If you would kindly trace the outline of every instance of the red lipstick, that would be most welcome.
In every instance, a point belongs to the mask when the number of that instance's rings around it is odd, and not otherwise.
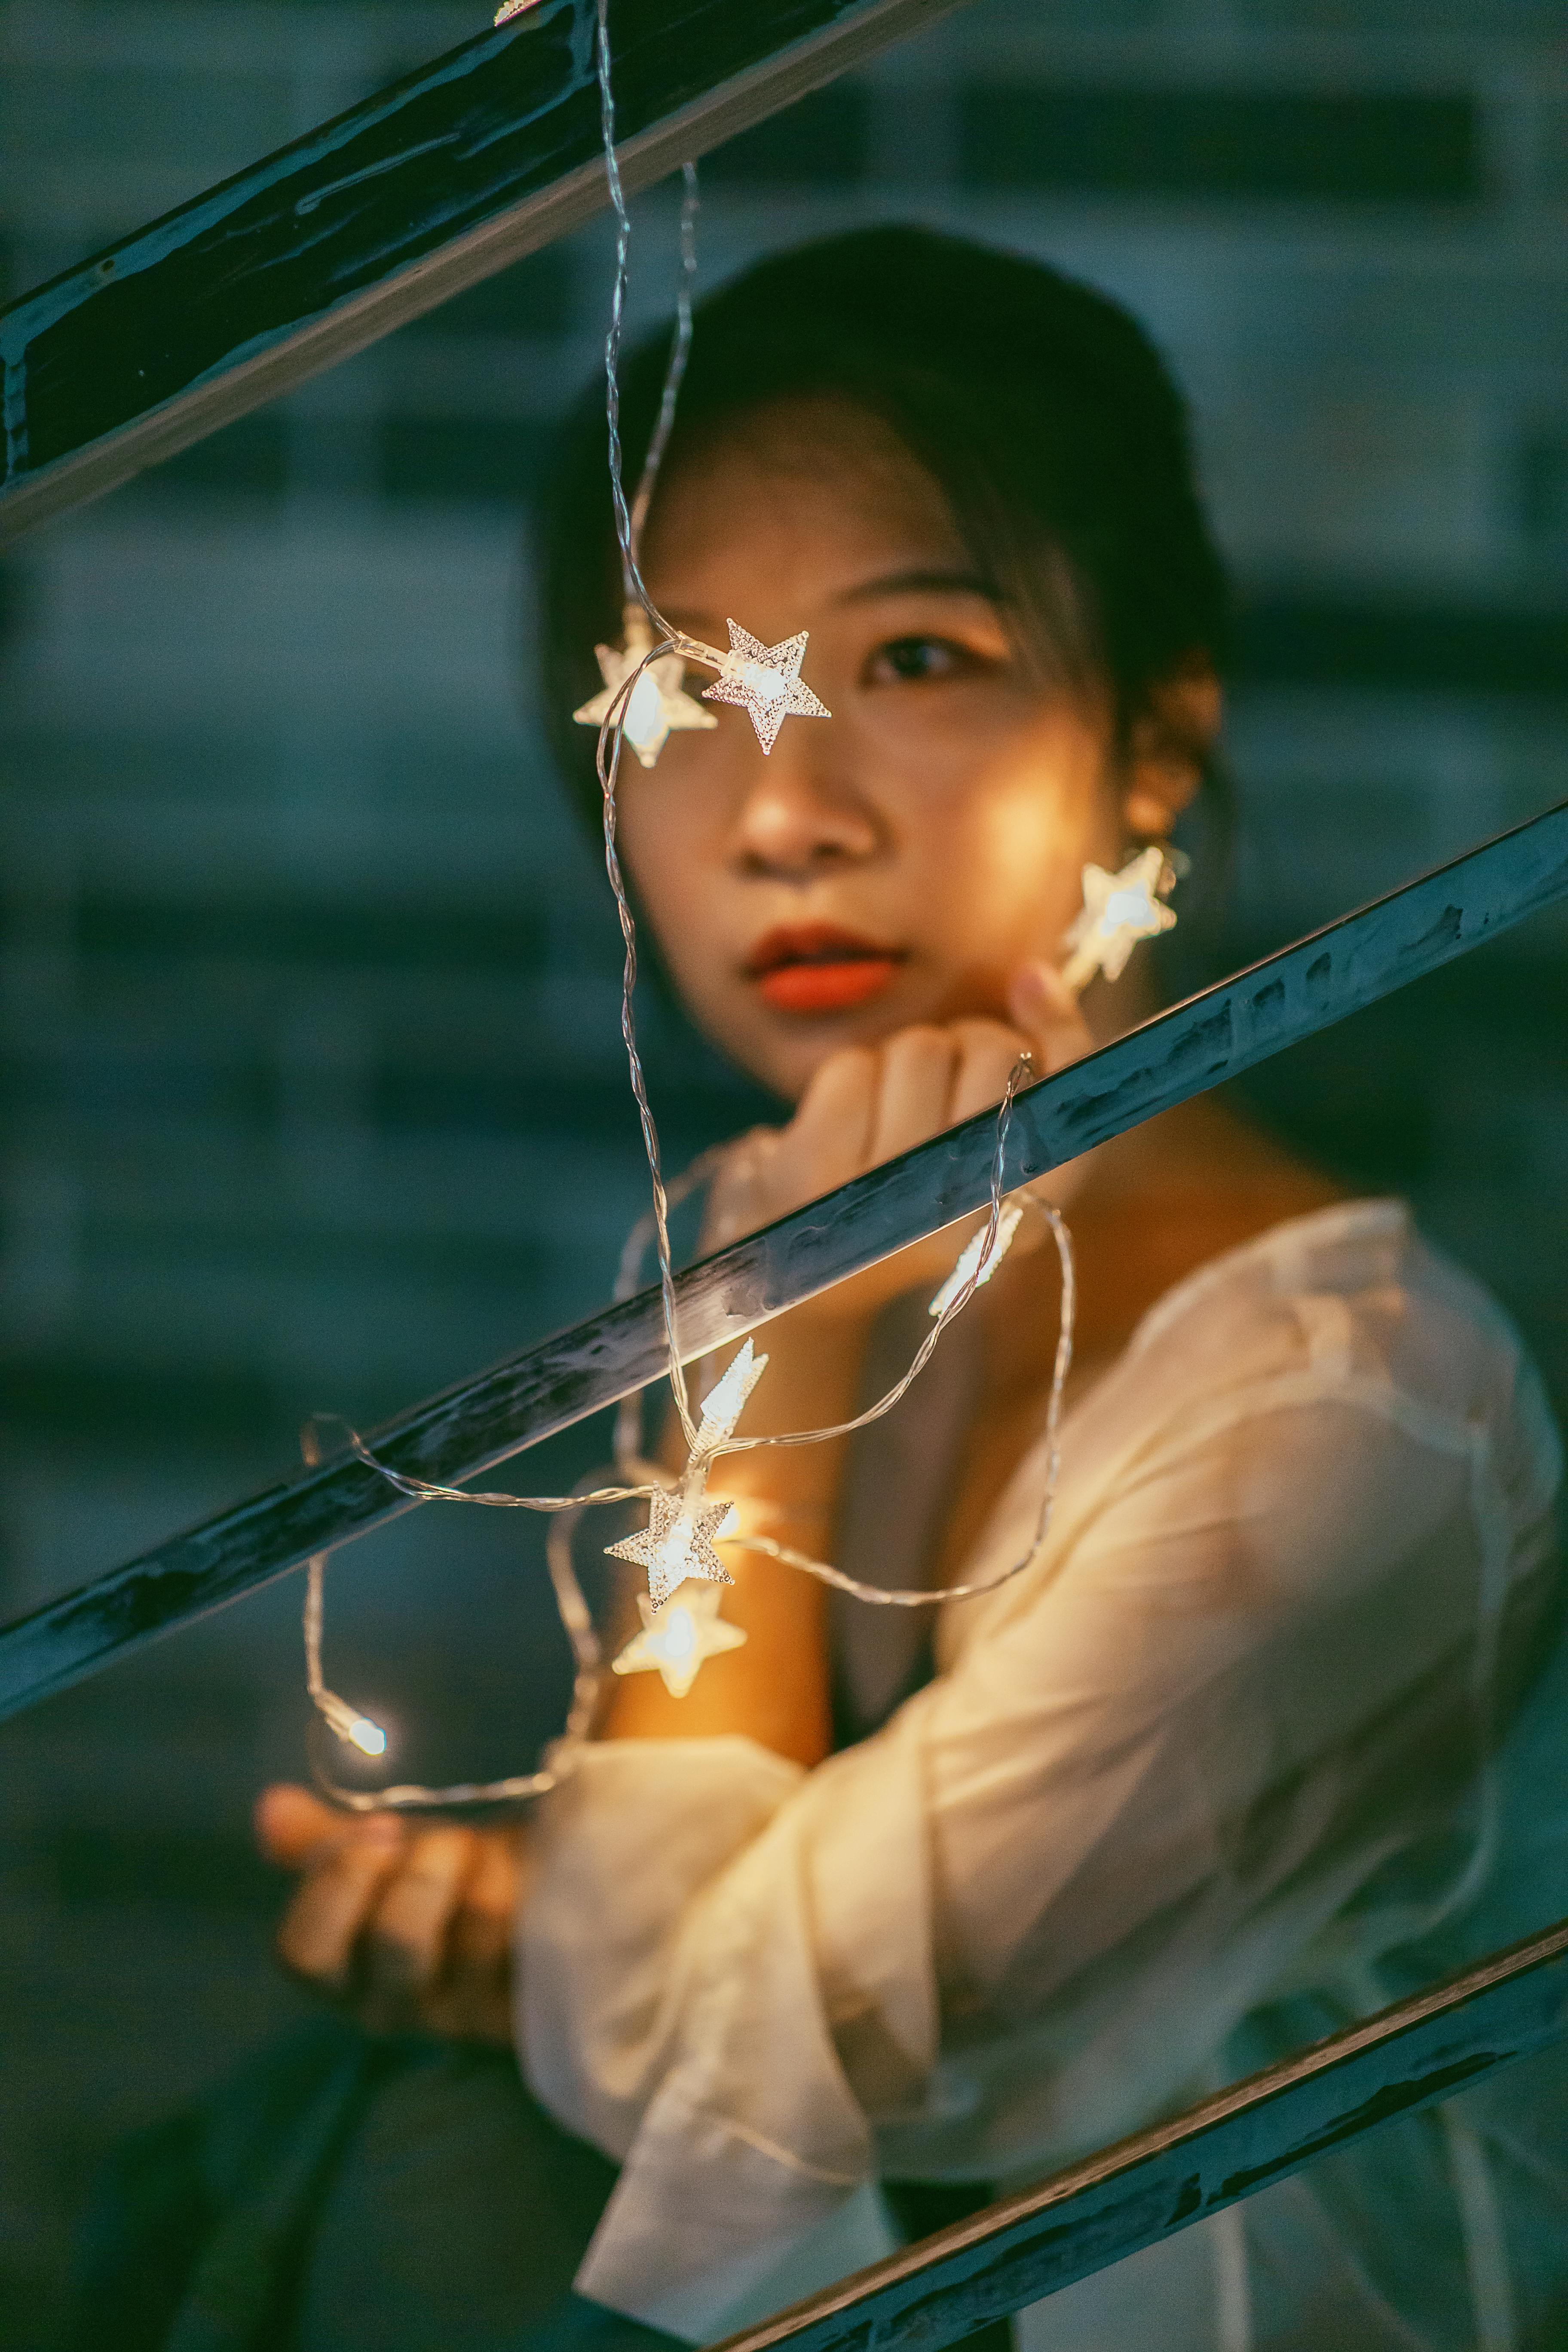
[[[889,983],[902,960],[899,953],[869,939],[834,925],[816,923],[771,929],[753,947],[744,969],[766,1002],[776,1011],[806,1015],[828,1013],[852,1009],[869,1001]]]

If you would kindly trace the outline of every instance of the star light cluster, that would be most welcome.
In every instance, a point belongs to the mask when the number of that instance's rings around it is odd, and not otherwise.
[[[483,1784],[386,1786],[370,1793],[317,1775],[332,1800],[349,1811],[400,1812],[521,1801],[559,1786],[595,1730],[603,1657],[598,1636],[571,1560],[572,1530],[584,1508],[647,1498],[648,1524],[605,1550],[647,1570],[648,1591],[636,1601],[642,1627],[613,1663],[619,1675],[658,1671],[671,1696],[685,1696],[706,1659],[742,1646],[746,1632],[719,1616],[722,1586],[733,1582],[716,1548],[740,1533],[736,1505],[707,1497],[709,1477],[768,1361],[747,1339],[703,1402],[699,1427],[690,1431],[671,1301],[673,1278],[657,1139],[634,1036],[635,920],[615,850],[615,798],[620,741],[629,742],[643,768],[653,769],[672,733],[714,730],[718,719],[702,703],[727,703],[747,713],[764,757],[772,752],[786,716],[832,716],[800,675],[809,636],[805,630],[770,646],[729,618],[727,653],[671,627],[650,600],[637,566],[637,546],[671,425],[690,336],[697,188],[695,166],[683,166],[682,280],[658,419],[629,509],[621,481],[617,366],[630,231],[616,153],[606,0],[597,0],[597,67],[605,168],[617,229],[616,292],[605,354],[611,479],[625,592],[621,645],[595,646],[602,687],[573,716],[599,732],[597,768],[605,804],[605,861],[626,937],[621,1022],[655,1195],[653,1222],[666,1295],[670,1376],[691,1444],[685,1469],[669,1489],[617,1427],[615,1484],[577,1486],[565,1497],[472,1492],[420,1480],[379,1462],[351,1429],[350,1450],[408,1498],[551,1513],[546,1559],[574,1667],[571,1711],[537,1769]],[[993,1591],[1037,1559],[1052,1522],[1058,1461],[1057,1434],[1072,1351],[1076,1291],[1070,1237],[1057,1210],[1044,1203],[1062,1267],[1062,1311],[1046,1423],[1048,1473],[1030,1547],[1003,1570],[976,1582],[905,1591],[868,1585],[752,1527],[745,1540],[757,1550],[868,1603],[933,1607]],[[1067,936],[1066,981],[1076,991],[1100,969],[1115,980],[1137,940],[1168,929],[1176,919],[1162,903],[1184,865],[1177,852],[1149,848],[1114,875],[1092,864],[1084,868],[1085,908]],[[936,1324],[894,1387],[850,1423],[758,1442],[802,1444],[840,1437],[892,1410],[923,1366],[962,1291],[985,1283],[1011,1244],[1021,1211],[1002,1200],[1002,1170],[1014,1093],[1027,1056],[1010,1076],[998,1117],[990,1221],[971,1240],[930,1307]],[[389,1733],[326,1686],[321,1667],[325,1554],[309,1561],[304,1610],[307,1690],[316,1712],[336,1737],[371,1759],[388,1753]],[[692,664],[717,673],[699,701],[684,688]],[[501,0],[497,26],[525,14],[538,0]],[[312,1428],[304,1443],[307,1462],[320,1459]]]
[[[648,1578],[648,1596],[637,1596],[644,1629],[614,1663],[619,1674],[658,1669],[673,1696],[684,1696],[705,1657],[739,1645],[745,1636],[717,1616],[720,1595],[710,1588],[733,1582],[714,1547],[734,1530],[739,1517],[732,1502],[706,1500],[709,1474],[717,1450],[728,1442],[768,1361],[748,1339],[702,1402],[701,1417],[685,1472],[672,1492],[653,1496],[646,1528],[605,1549],[608,1555],[645,1568]],[[670,1598],[689,1583],[690,1589],[677,1607]]]

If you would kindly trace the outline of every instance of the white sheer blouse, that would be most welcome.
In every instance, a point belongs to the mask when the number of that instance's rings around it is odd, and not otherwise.
[[[1066,1423],[1056,1520],[1041,1560],[992,1597],[942,1609],[935,1676],[872,1736],[806,1773],[744,1739],[601,1743],[540,1813],[539,1867],[519,1927],[519,2050],[548,2109],[625,2168],[577,2280],[582,2293],[692,2341],[710,2340],[890,2249],[878,2178],[1020,2183],[1181,2105],[1231,2077],[1568,1908],[1561,1680],[1515,1704],[1549,1643],[1559,1447],[1534,1375],[1508,1321],[1474,1283],[1421,1244],[1399,1203],[1372,1202],[1299,1218],[1215,1262],[1167,1294]],[[1291,2347],[1531,2346],[1541,2313],[1568,2314],[1568,2182],[1559,2086],[1534,2065],[1390,2132],[1026,2314],[1023,2342],[1044,2352]],[[1021,1465],[964,1572],[976,1579],[1026,1548],[1044,1471],[1037,1451]]]

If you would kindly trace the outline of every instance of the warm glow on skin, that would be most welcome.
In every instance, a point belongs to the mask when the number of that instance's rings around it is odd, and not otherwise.
[[[933,485],[885,431],[843,403],[771,411],[665,481],[644,551],[650,587],[672,621],[721,646],[730,617],[769,645],[810,629],[803,675],[834,716],[787,719],[766,761],[744,710],[720,707],[714,730],[672,736],[651,772],[628,756],[620,768],[623,847],[644,909],[688,1007],[720,1045],[782,1096],[796,1099],[821,1066],[814,1096],[773,1138],[749,1207],[762,1223],[998,1098],[1018,1046],[1049,1071],[1148,1014],[1156,1002],[1142,950],[1114,985],[1097,976],[1078,1006],[1051,1000],[1038,966],[1059,966],[1088,861],[1116,871],[1131,842],[1162,839],[1198,783],[1196,753],[1219,720],[1218,685],[1200,656],[1161,688],[1182,725],[1134,717],[1124,772],[1112,759],[1105,710],[1042,688],[1022,667]],[[371,2030],[419,2030],[507,2042],[511,2014],[509,1940],[525,1881],[524,1832],[409,1826],[384,1814],[345,1822],[300,1790],[275,1789],[260,1807],[266,1851],[305,1880],[279,1932],[286,1965],[352,2006]],[[1205,1260],[1336,1194],[1210,1097],[1114,1138],[1079,1163],[1071,1209],[1079,1258],[1078,1377],[1107,1367],[1156,1297]],[[625,1738],[742,1736],[810,1768],[832,1741],[824,1591],[735,1542],[720,1622],[741,1635],[678,1699],[657,1673],[621,1669],[604,1736]],[[983,1378],[935,1559],[938,1580],[952,1580],[1041,1424],[1057,1330],[1055,1254],[1018,1245],[970,1310],[984,1339]],[[869,1320],[898,1287],[946,1279],[963,1235],[900,1255],[768,1324],[768,1381],[748,1409],[744,1434],[823,1426],[854,1412]],[[715,1465],[711,1491],[816,1558],[831,1557],[845,1443],[730,1455]],[[764,936],[818,925],[894,954],[882,972],[796,961],[769,991],[746,967]],[[706,1584],[683,1606],[693,1647],[708,1643]]]
[[[655,602],[683,629],[721,645],[730,615],[767,643],[809,629],[804,676],[834,714],[830,720],[789,719],[766,759],[743,712],[721,709],[716,731],[671,739],[654,772],[621,767],[621,832],[626,861],[676,985],[700,1024],[728,1054],[776,1092],[794,1100],[827,1055],[910,1025],[979,1014],[1005,1020],[1007,980],[1026,957],[1060,958],[1062,936],[1079,907],[1083,863],[1120,864],[1127,836],[1110,770],[1109,715],[1067,694],[1046,693],[1022,666],[936,487],[880,426],[840,403],[818,402],[768,411],[666,480],[651,522],[645,563]],[[791,1008],[745,971],[752,950],[772,929],[828,923],[896,954],[889,982],[837,1009]]]

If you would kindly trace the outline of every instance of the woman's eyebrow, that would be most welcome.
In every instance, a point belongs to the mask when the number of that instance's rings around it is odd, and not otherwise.
[[[976,573],[959,570],[916,567],[879,576],[842,593],[836,600],[839,604],[850,604],[899,594],[927,593],[963,594],[999,605],[1008,601],[997,585]]]

